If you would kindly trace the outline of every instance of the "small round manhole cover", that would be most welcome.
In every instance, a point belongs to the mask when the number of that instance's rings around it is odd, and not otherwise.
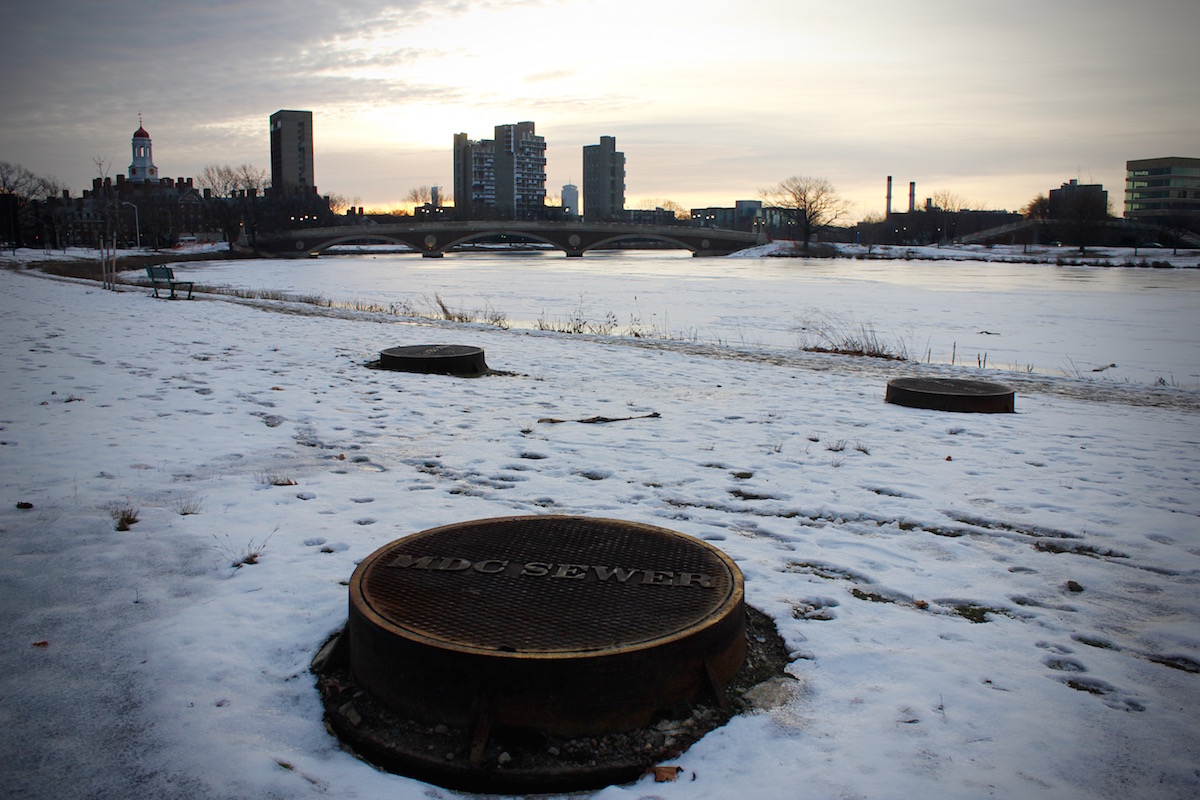
[[[388,544],[361,562],[351,578],[348,635],[349,666],[358,683],[399,713],[426,721],[473,725],[484,709],[490,724],[572,736],[632,728],[726,683],[740,668],[746,651],[742,574],[727,556],[702,541],[666,529],[618,520],[555,516],[534,516],[478,520],[425,531]]]
[[[1015,411],[1014,389],[1002,384],[978,380],[943,378],[898,378],[888,381],[885,398],[886,402],[911,407],[943,411],[989,413],[1011,413]]]
[[[390,348],[382,351],[379,363],[380,368],[414,373],[443,374],[472,377],[487,374],[489,370],[485,361],[483,348],[461,345],[425,344]]]

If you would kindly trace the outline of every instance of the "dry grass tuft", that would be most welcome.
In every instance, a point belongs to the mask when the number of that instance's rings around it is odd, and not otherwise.
[[[185,516],[198,514],[202,511],[206,498],[201,496],[199,497],[176,498],[171,504],[172,508],[181,516]]]
[[[116,524],[115,529],[119,531],[128,531],[131,525],[138,521],[139,510],[129,504],[115,505],[110,509],[110,515]]]

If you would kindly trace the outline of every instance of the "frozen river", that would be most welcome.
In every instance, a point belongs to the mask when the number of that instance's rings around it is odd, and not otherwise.
[[[1148,384],[1162,382],[1188,388],[1200,387],[1200,348],[1195,347],[1200,320],[1200,271],[1056,266],[996,262],[765,258],[694,258],[678,252],[601,252],[570,260],[558,252],[508,254],[462,253],[435,260],[393,253],[194,263],[177,268],[204,283],[414,309],[433,313],[439,297],[448,307],[481,317],[502,316],[511,327],[570,327],[576,320],[596,329],[747,347],[782,348],[826,344],[822,334],[872,332],[890,348],[917,360],[987,367]]]

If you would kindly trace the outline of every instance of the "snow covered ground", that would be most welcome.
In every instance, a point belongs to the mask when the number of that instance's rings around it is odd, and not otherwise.
[[[713,542],[736,560],[746,576],[747,601],[774,618],[794,657],[795,692],[781,709],[737,718],[683,754],[681,782],[609,787],[594,798],[889,797],[1179,798],[1200,796],[1200,504],[1197,493],[1200,393],[1194,388],[1094,384],[1066,377],[1015,375],[1017,415],[955,415],[883,403],[888,377],[916,373],[975,375],[977,370],[715,345],[456,325],[299,304],[202,296],[191,302],[156,301],[142,288],[107,293],[94,284],[0,270],[0,624],[5,644],[0,661],[0,795],[38,798],[427,798],[455,793],[375,770],[343,751],[325,729],[308,664],[317,647],[346,620],[347,581],[357,561],[398,536],[462,520],[529,513],[587,514],[666,526]],[[492,367],[517,374],[469,380],[376,371],[363,367],[385,347],[432,342],[481,346]],[[537,420],[649,414],[662,416],[601,425],[543,424]],[[137,516],[127,531],[115,530],[122,511]],[[714,297],[735,288],[713,280]]]

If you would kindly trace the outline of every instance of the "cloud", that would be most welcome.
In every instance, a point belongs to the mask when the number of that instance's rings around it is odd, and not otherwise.
[[[530,74],[523,77],[521,82],[528,83],[537,83],[562,80],[568,79],[578,74],[578,70],[574,69],[559,69]]]
[[[99,3],[44,0],[8,14],[0,68],[9,79],[0,84],[0,157],[81,188],[89,185],[97,154],[123,169],[139,111],[154,139],[156,161],[166,175],[191,175],[207,162],[268,163],[267,117],[280,107],[313,110],[318,184],[371,202],[410,182],[399,169],[424,177],[450,171],[453,132],[488,135],[495,124],[531,119],[548,141],[550,184],[580,178],[580,147],[612,134],[627,154],[629,192],[660,197],[711,194],[705,204],[726,202],[793,174],[818,174],[873,199],[886,173],[926,182],[990,187],[994,203],[1012,206],[1083,171],[1120,193],[1125,159],[1167,154],[1193,155],[1200,114],[1194,82],[1200,63],[1192,38],[1200,26],[1200,4],[1178,0],[1144,0],[1135,6],[1100,0],[1014,0],[1003,7],[927,0],[901,5],[875,0],[817,4],[780,0],[659,0],[544,0],[472,2],[316,0],[282,8],[264,0],[163,3],[123,0]],[[429,154],[389,163],[390,152]]]

